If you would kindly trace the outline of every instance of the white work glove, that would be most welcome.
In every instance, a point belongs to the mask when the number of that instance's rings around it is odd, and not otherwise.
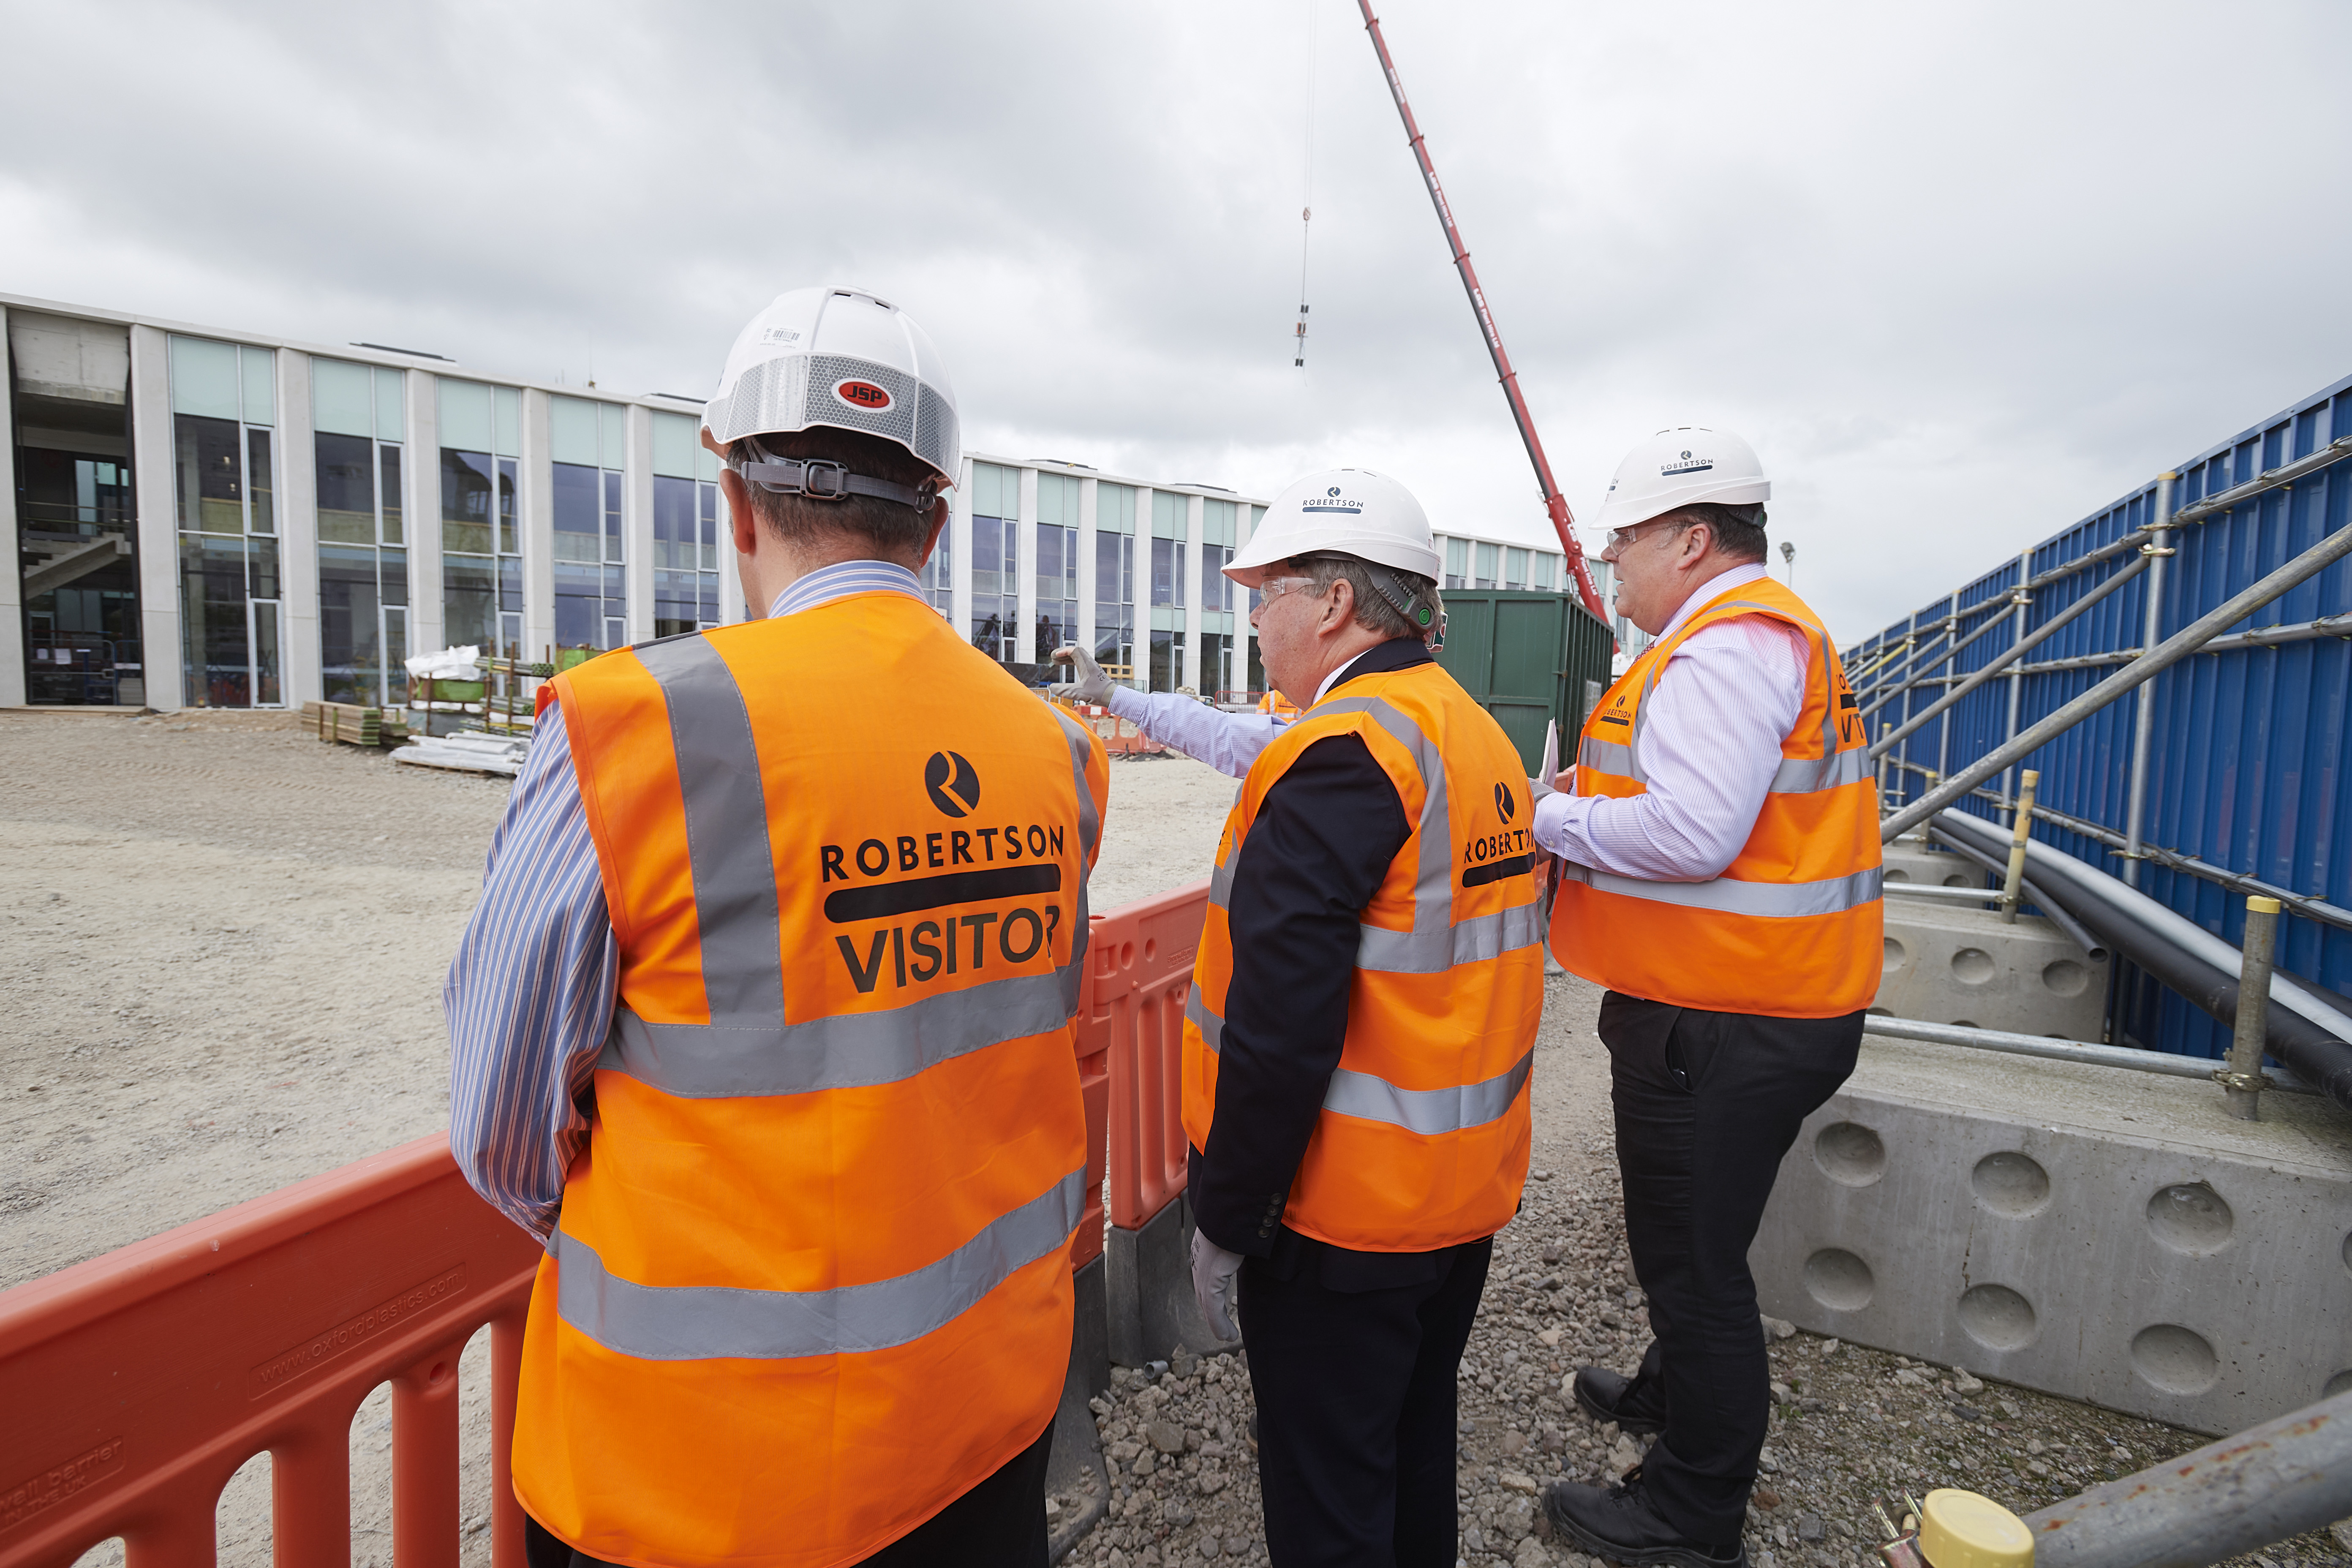
[[[1050,658],[1055,662],[1071,665],[1078,678],[1076,681],[1051,683],[1047,689],[1049,695],[1056,700],[1097,705],[1108,703],[1114,685],[1088,651],[1075,645],[1066,645],[1053,651]]]
[[[1220,1247],[1196,1228],[1192,1241],[1191,1258],[1192,1279],[1198,1306],[1209,1328],[1220,1342],[1230,1342],[1240,1338],[1232,1315],[1235,1302],[1237,1275],[1243,1260],[1242,1255]]]

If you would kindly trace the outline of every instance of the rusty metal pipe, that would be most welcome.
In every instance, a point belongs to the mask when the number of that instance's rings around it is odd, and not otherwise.
[[[2034,1537],[2034,1568],[2198,1568],[2352,1516],[2352,1393],[2345,1393],[2068,1500],[2025,1519]]]
[[[2260,1120],[2261,1065],[2268,1033],[2269,985],[2273,969],[2276,930],[2281,908],[2279,900],[2259,895],[2247,898],[2245,927],[2242,943],[2242,962],[2232,1047],[2226,1067],[2214,1074],[2225,1088],[2228,1108],[2233,1116],[2247,1121]]]
[[[2022,773],[2018,807],[2013,815],[2012,836],[2000,901],[2001,921],[2007,924],[2015,924],[2019,907],[2032,821],[2032,801],[2038,786],[2039,771],[2027,770]]]

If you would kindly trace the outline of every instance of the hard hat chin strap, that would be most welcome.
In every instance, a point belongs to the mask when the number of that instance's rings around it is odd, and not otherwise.
[[[746,437],[746,444],[760,457],[758,461],[728,460],[748,483],[774,494],[797,495],[814,500],[841,500],[856,494],[894,501],[928,514],[947,482],[935,476],[918,488],[851,472],[840,462],[772,457],[754,438]]]

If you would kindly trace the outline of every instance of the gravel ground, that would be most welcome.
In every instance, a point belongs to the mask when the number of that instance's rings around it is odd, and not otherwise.
[[[1538,1048],[1534,1169],[1520,1215],[1499,1235],[1485,1299],[1461,1366],[1459,1496],[1463,1563],[1593,1568],[1593,1562],[1552,1539],[1538,1500],[1550,1480],[1606,1481],[1638,1461],[1648,1444],[1579,1413],[1565,1388],[1577,1365],[1601,1364],[1633,1373],[1648,1341],[1646,1316],[1626,1251],[1601,1047],[1591,1031],[1598,994],[1574,977],[1552,978]],[[1763,1474],[1751,1503],[1745,1542],[1756,1568],[1815,1568],[1876,1562],[1874,1499],[1949,1485],[1981,1491],[2021,1515],[2206,1444],[2209,1437],[1767,1322],[1776,1398]],[[1157,1378],[1115,1369],[1112,1390],[1095,1403],[1113,1493],[1104,1516],[1064,1560],[1081,1568],[1173,1568],[1198,1560],[1267,1561],[1249,1424],[1247,1352],[1231,1356],[1172,1360]],[[2231,1563],[2249,1568],[2294,1568],[2352,1563],[2347,1542],[2317,1531]],[[1081,1517],[1096,1494],[1073,1492],[1055,1500],[1057,1517]]]

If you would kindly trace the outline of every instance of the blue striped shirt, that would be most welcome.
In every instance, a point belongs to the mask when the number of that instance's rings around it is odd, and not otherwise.
[[[545,1243],[552,1234],[570,1163],[587,1142],[589,1123],[580,1109],[615,1006],[618,955],[561,710],[551,704],[535,727],[529,752],[489,849],[482,896],[461,937],[443,993],[452,1047],[450,1145],[466,1179],[485,1199]],[[928,603],[915,574],[893,563],[866,560],[835,563],[796,579],[769,606],[772,619],[856,594],[897,591]]]

